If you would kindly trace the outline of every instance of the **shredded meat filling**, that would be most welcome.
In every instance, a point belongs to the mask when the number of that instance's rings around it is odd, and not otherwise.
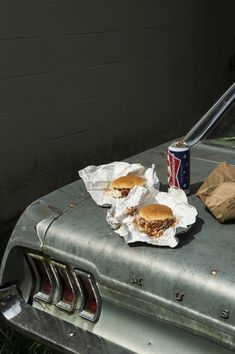
[[[127,207],[127,211],[128,215],[133,216],[136,214],[137,210],[137,206],[132,206],[134,207]]]
[[[127,197],[130,191],[130,189],[124,188],[113,188],[116,190],[120,192],[121,196],[120,195],[121,199],[123,197]]]
[[[152,221],[146,221],[145,219],[141,218],[140,217],[137,221],[137,225],[141,231],[147,234],[151,237],[158,236],[158,237],[162,235],[166,229],[170,227],[174,224],[175,220],[173,219],[160,220]]]

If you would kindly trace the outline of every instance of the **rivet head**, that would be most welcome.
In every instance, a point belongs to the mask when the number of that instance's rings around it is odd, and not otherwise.
[[[74,332],[70,332],[69,335],[69,337],[71,337],[75,336],[75,333]]]
[[[211,275],[216,276],[217,274],[217,270],[213,269],[212,271],[211,269]]]
[[[226,309],[222,309],[220,313],[220,317],[224,319],[228,319],[229,317],[229,311]]]

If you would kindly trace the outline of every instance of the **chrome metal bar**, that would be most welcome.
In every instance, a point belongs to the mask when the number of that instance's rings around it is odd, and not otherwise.
[[[0,313],[8,323],[8,324],[27,335],[35,338],[50,345],[63,353],[90,354],[94,353],[99,354],[124,354],[133,354],[133,352],[122,347],[90,332],[82,329],[62,320],[43,311],[37,309],[24,302],[22,298],[19,294],[15,285],[0,288]]]
[[[181,141],[187,143],[188,146],[192,146],[194,145],[202,139],[208,131],[218,120],[221,116],[229,107],[234,102],[235,98],[235,83],[233,83],[230,87],[220,98],[208,111],[193,127],[185,136]]]

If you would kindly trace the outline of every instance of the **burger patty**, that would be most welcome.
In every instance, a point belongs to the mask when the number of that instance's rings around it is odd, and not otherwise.
[[[140,217],[137,221],[137,226],[140,229],[148,235],[152,237],[155,236],[161,236],[167,228],[171,227],[174,224],[175,220],[175,219],[158,220],[154,221],[146,221],[145,219],[141,218]]]

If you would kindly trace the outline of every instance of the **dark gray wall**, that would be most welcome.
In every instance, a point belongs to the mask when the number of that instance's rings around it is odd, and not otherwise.
[[[234,52],[234,23],[233,16],[235,8],[233,1],[174,0],[126,0],[78,1],[36,1],[26,2],[8,1],[0,3],[0,218],[0,222],[12,218],[34,199],[77,178],[77,170],[89,164],[98,164],[122,158],[182,134],[202,115],[229,84],[228,62]]]

